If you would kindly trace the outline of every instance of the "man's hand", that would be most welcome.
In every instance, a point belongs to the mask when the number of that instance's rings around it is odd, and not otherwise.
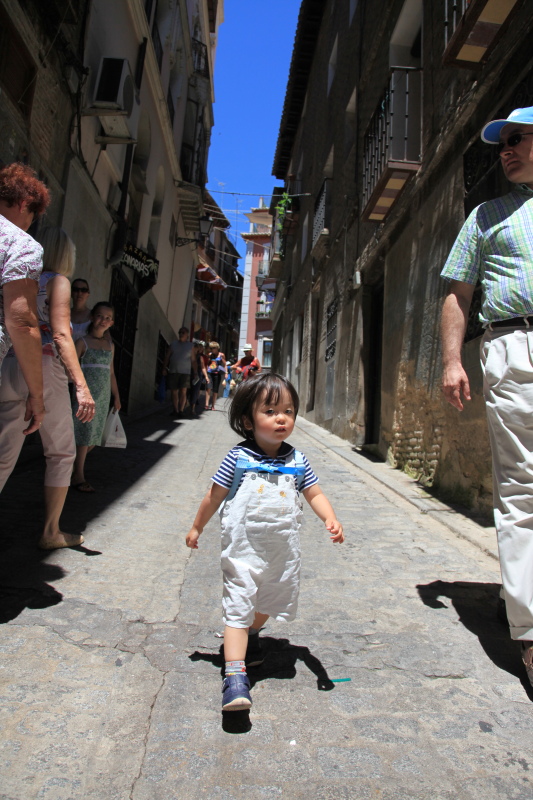
[[[33,397],[29,395],[26,401],[26,412],[23,420],[30,423],[27,428],[23,430],[24,435],[27,435],[36,431],[40,428],[45,415],[45,410],[43,397]]]
[[[461,363],[450,366],[445,366],[443,372],[442,389],[445,396],[446,400],[460,411],[464,408],[461,396],[463,396],[465,400],[470,401],[471,397],[468,377]]]

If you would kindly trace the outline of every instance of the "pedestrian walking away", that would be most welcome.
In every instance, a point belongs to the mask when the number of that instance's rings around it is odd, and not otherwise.
[[[318,485],[318,479],[305,456],[287,442],[294,428],[299,402],[296,390],[284,377],[276,374],[262,374],[243,382],[235,393],[229,412],[230,425],[244,440],[230,451],[213,477],[211,486],[201,503],[192,527],[186,537],[187,546],[196,550],[202,531],[215,512],[220,509],[222,536],[223,601],[225,677],[222,688],[223,693],[222,708],[226,711],[249,709],[252,704],[247,668],[263,662],[258,632],[271,616],[278,621],[292,621],[296,614],[299,591],[300,565],[299,531],[302,513],[301,493],[325,526],[333,542],[344,542],[343,529],[330,503]]]
[[[178,339],[172,342],[168,348],[164,358],[162,375],[167,376],[167,386],[171,391],[173,407],[172,416],[176,418],[182,417],[187,401],[187,393],[191,386],[191,373],[193,378],[197,377],[196,348],[195,344],[188,339],[189,331],[185,326],[178,331]]]
[[[479,279],[483,292],[480,319],[485,329],[481,344],[481,364],[493,463],[495,521],[498,537],[503,590],[511,637],[521,642],[522,657],[530,681],[533,686],[533,594],[530,587],[533,567],[533,400],[533,107],[515,109],[506,119],[494,120],[483,127],[482,141],[496,146],[505,177],[515,185],[506,196],[480,204],[470,215],[459,234],[441,274],[452,283],[442,312],[443,390],[448,401],[460,411],[471,397],[468,377],[462,365],[461,350],[475,286]]]

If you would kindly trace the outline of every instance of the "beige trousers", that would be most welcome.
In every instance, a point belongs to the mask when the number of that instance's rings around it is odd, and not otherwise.
[[[63,367],[58,358],[48,355],[42,355],[44,396],[46,412],[40,431],[46,462],[46,471],[44,485],[52,487],[64,487],[69,485],[76,452],[73,428],[72,415],[67,378]],[[4,359],[1,370],[0,397],[0,491],[2,490],[16,463],[25,438],[23,432],[28,424],[24,419],[28,389],[16,358],[8,356]]]
[[[533,330],[499,328],[485,333],[481,346],[481,361],[484,377],[484,392],[493,459],[494,515],[498,538],[501,571],[508,619],[512,638],[533,641]]]

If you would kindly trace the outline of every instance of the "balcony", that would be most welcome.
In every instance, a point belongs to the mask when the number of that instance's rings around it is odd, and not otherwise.
[[[330,208],[331,183],[330,179],[325,179],[315,202],[313,222],[312,241],[311,249],[314,257],[319,258],[323,255],[329,246]]]
[[[191,41],[192,43],[192,50],[193,68],[195,73],[200,75],[208,80],[210,79],[209,65],[207,47],[203,42],[193,38]]]
[[[273,301],[271,300],[264,302],[258,302],[256,307],[256,311],[255,315],[256,319],[269,319],[271,316]]]
[[[479,68],[486,62],[495,46],[524,0],[506,0],[502,3],[495,0],[445,0],[445,50],[443,56],[443,64],[471,69]]]
[[[363,158],[363,217],[364,221],[381,222],[385,220],[408,181],[420,168],[421,132],[421,70],[413,68],[393,68],[389,82],[372,118],[364,139]]]

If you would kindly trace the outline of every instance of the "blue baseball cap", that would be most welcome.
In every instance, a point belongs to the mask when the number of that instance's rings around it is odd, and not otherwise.
[[[518,108],[512,111],[507,119],[503,119],[494,120],[484,126],[481,133],[481,137],[484,142],[491,144],[498,144],[500,140],[500,133],[503,127],[510,123],[516,123],[529,125],[533,125],[533,107],[528,107],[524,108]]]

